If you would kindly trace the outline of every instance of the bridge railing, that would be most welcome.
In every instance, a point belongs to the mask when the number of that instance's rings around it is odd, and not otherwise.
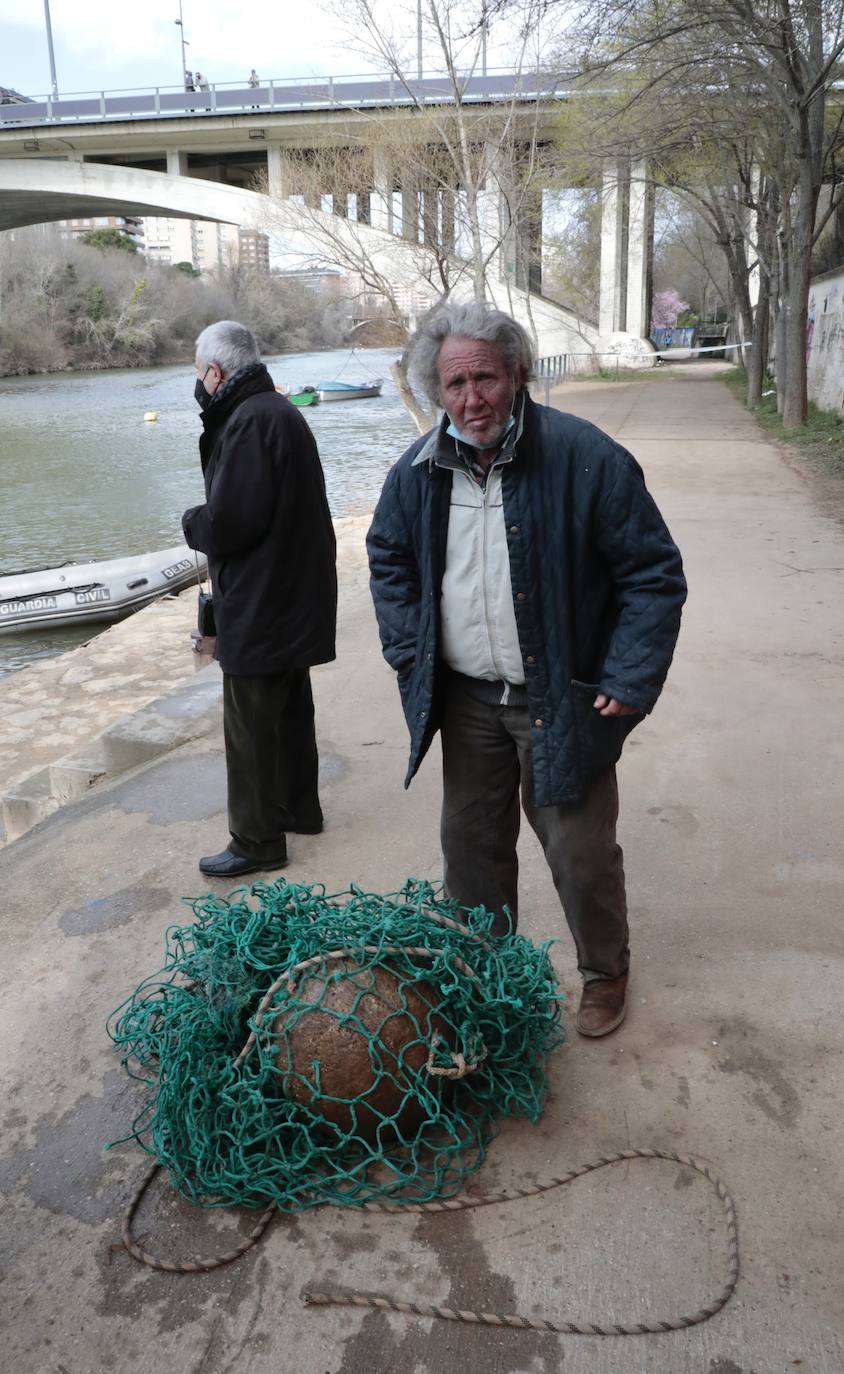
[[[342,107],[357,108],[444,103],[453,99],[453,87],[448,77],[436,75],[404,83],[392,75],[367,74],[309,79],[285,78],[260,82],[256,88],[245,83],[213,83],[198,91],[169,86],[109,91],[71,93],[56,99],[50,95],[0,105],[0,123],[4,126],[33,127],[46,124],[241,113],[274,112]],[[511,69],[493,69],[482,75],[468,73],[461,77],[461,100],[480,104],[514,99],[530,101],[558,96],[572,85],[572,75],[541,70],[517,72]]]
[[[617,379],[622,371],[647,369],[654,366],[667,356],[656,351],[627,354],[621,354],[617,351],[607,352],[596,350],[544,355],[537,359],[535,365],[536,382],[544,392],[544,403],[549,405],[550,387],[562,384],[577,374],[597,374],[611,380],[614,375]]]

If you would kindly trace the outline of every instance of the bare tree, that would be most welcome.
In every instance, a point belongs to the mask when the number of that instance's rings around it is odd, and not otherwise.
[[[587,0],[577,19],[577,37],[585,72],[610,84],[615,95],[613,115],[621,118],[625,137],[648,134],[665,159],[672,142],[676,147],[677,183],[706,206],[738,285],[739,276],[759,265],[762,289],[760,303],[766,332],[768,305],[776,307],[778,383],[783,421],[788,428],[802,424],[806,415],[806,319],[813,244],[835,205],[842,130],[842,110],[828,108],[828,99],[844,47],[844,0],[711,0],[705,7],[681,0],[668,7],[651,0]],[[825,177],[833,179],[833,195],[823,217],[818,215],[819,193]],[[739,291],[738,304],[744,318],[751,307]],[[761,348],[757,346],[753,367],[758,373]],[[761,227],[750,225],[750,212],[758,216]],[[770,302],[765,293],[765,281],[774,288]]]
[[[350,43],[391,75],[397,99],[392,109],[355,111],[343,136],[326,137],[319,147],[285,153],[282,196],[273,198],[271,230],[300,253],[342,266],[359,299],[375,299],[398,327],[460,288],[480,301],[530,286],[529,241],[540,217],[542,155],[539,105],[519,99],[518,75],[529,59],[541,0],[504,6],[496,21],[507,28],[516,43],[510,54],[517,80],[511,96],[480,104],[468,98],[467,81],[479,71],[485,45],[492,38],[483,7],[466,0],[424,0],[425,39],[439,75],[440,100],[429,104],[407,47],[393,32],[388,13],[377,10],[374,0],[345,0],[337,15],[354,39]],[[420,430],[430,427],[433,416],[411,387],[406,353],[392,369],[401,395]],[[513,271],[500,273],[502,255]],[[290,213],[290,197],[296,200],[295,216]]]

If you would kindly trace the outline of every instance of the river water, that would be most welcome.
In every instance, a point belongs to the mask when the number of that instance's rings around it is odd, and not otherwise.
[[[191,366],[166,367],[0,379],[0,574],[65,562],[138,554],[181,543],[182,510],[204,499],[197,442],[201,427],[193,392],[195,375]],[[385,381],[380,398],[310,407],[302,410],[315,435],[323,463],[330,506],[335,517],[364,512],[373,507],[389,467],[417,434],[403,406],[388,371],[395,349],[342,350],[266,358],[274,382],[297,387],[325,380],[361,381],[380,376]],[[0,676],[40,657],[54,655],[91,637],[91,627],[0,636]],[[158,411],[157,422],[144,422],[144,411]]]

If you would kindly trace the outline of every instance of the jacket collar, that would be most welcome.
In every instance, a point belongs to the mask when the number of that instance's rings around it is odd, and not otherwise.
[[[216,428],[226,420],[233,410],[241,401],[254,394],[274,390],[274,385],[265,365],[261,362],[251,364],[228,377],[223,384],[214,394],[209,404],[201,413],[201,419],[206,430]]]

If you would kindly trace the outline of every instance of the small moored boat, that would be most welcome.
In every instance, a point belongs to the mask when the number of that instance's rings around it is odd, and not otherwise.
[[[115,621],[141,608],[162,595],[183,589],[197,579],[197,567],[193,553],[183,544],[163,550],[132,557],[65,564],[37,571],[0,575],[0,635],[48,626],[62,626],[87,622]],[[205,573],[205,558],[199,555],[199,569]]]
[[[321,402],[366,399],[380,396],[383,383],[381,378],[370,381],[355,384],[336,381],[322,381],[317,384],[317,391]]]
[[[317,389],[312,386],[306,386],[296,390],[291,390],[283,386],[276,385],[275,389],[294,405],[301,407],[318,404],[320,399]]]

